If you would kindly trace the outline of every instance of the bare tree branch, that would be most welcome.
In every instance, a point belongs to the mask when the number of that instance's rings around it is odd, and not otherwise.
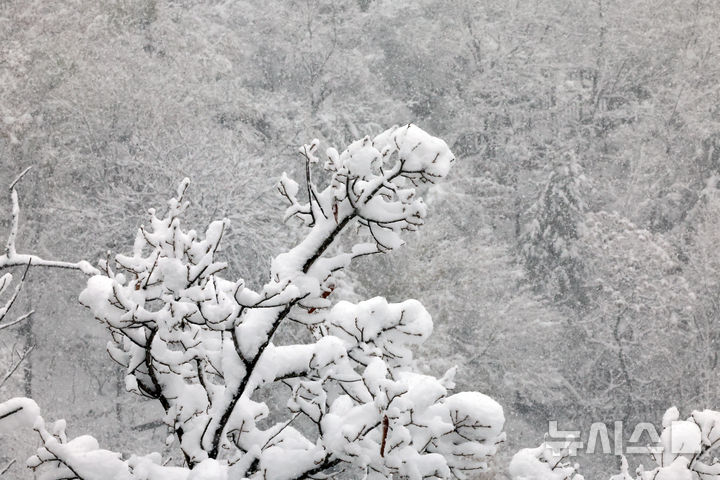
[[[32,351],[34,348],[34,346],[29,346],[26,350],[19,354],[19,359],[10,368],[6,373],[0,382],[0,388],[2,388],[5,384],[15,372]]]
[[[15,458],[14,460],[13,458],[0,472],[0,477],[6,473],[16,462]]]

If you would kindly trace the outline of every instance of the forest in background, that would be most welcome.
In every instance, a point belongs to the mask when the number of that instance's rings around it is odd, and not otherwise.
[[[107,251],[126,252],[149,207],[162,206],[183,176],[191,178],[191,214],[199,227],[224,216],[233,221],[221,256],[253,286],[266,281],[268,259],[296,240],[297,231],[282,223],[283,202],[274,188],[281,172],[302,169],[296,147],[313,139],[341,148],[355,138],[377,134],[390,125],[412,122],[448,142],[458,159],[448,181],[425,192],[430,212],[426,228],[393,256],[365,260],[350,273],[356,293],[393,299],[418,298],[433,316],[436,331],[417,358],[435,373],[457,363],[459,387],[477,389],[501,402],[508,418],[506,455],[540,442],[550,420],[579,428],[595,421],[658,422],[664,409],[675,404],[683,411],[716,407],[720,256],[717,252],[720,160],[719,9],[713,1],[540,1],[527,3],[363,0],[351,1],[185,2],[120,0],[116,1],[5,1],[0,8],[0,177],[6,185],[28,166],[34,166],[19,187],[23,216],[19,245],[47,257],[69,260],[105,258]],[[124,392],[121,371],[106,357],[104,332],[76,300],[85,279],[69,272],[32,270],[21,299],[25,310],[35,310],[33,320],[0,341],[0,363],[32,344],[36,347],[1,396],[30,395],[54,418],[66,417],[75,432],[92,431],[105,446],[123,451],[163,441],[167,433],[141,401]],[[614,471],[615,457],[597,454],[584,463]],[[16,465],[10,473],[24,479],[28,472]],[[0,227],[10,228],[9,203]]]

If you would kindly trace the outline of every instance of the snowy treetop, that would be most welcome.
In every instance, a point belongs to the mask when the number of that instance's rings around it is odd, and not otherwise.
[[[413,371],[412,346],[424,342],[432,332],[432,319],[416,299],[393,304],[380,297],[356,303],[329,299],[340,280],[339,273],[356,257],[389,251],[402,245],[401,233],[421,227],[427,208],[414,189],[417,184],[436,181],[448,173],[454,159],[446,143],[411,124],[356,141],[341,153],[329,148],[324,168],[328,177],[322,190],[310,175],[317,161],[318,141],[299,149],[306,165],[304,188],[284,174],[278,188],[290,204],[286,217],[299,217],[309,228],[304,240],[272,261],[270,279],[259,292],[248,288],[243,279],[229,280],[221,276],[227,265],[216,257],[229,220],[211,221],[203,234],[183,228],[182,216],[189,204],[185,197],[189,182],[184,179],[164,215],[151,208],[149,223],[138,230],[131,253],[100,262],[100,273],[91,277],[79,300],[110,330],[109,355],[126,369],[126,388],[133,393],[159,401],[165,412],[164,420],[179,442],[187,469],[162,466],[158,455],[126,459],[101,449],[90,436],[67,440],[63,422],[46,427],[41,420],[34,424],[44,443],[30,463],[45,478],[66,478],[79,468],[84,479],[99,478],[104,469],[93,470],[100,461],[112,466],[116,478],[205,478],[201,472],[212,472],[212,478],[298,479],[340,468],[362,471],[367,478],[463,478],[486,467],[485,462],[503,439],[503,409],[489,397],[476,392],[452,393],[454,368],[439,379]],[[287,320],[307,327],[314,340],[304,344],[276,345],[276,331]],[[258,394],[263,386],[284,385],[287,390],[286,410],[276,412]],[[366,235],[347,251],[340,251],[336,240],[356,223]]]

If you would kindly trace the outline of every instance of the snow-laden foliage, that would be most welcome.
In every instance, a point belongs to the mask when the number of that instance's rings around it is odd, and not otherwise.
[[[681,420],[679,410],[673,406],[664,413],[662,420],[663,429],[657,444],[648,445],[648,453],[654,465],[647,469],[641,463],[633,472],[625,456],[621,458],[620,473],[611,476],[608,480],[720,480],[720,462],[717,457],[717,449],[720,445],[720,412],[712,410],[693,411],[687,419]],[[537,448],[523,449],[515,454],[508,469],[514,480],[584,480],[577,472],[578,466],[571,464],[568,460],[571,453],[567,447],[560,451],[553,450],[546,442]]]
[[[36,255],[18,253],[16,245],[19,228],[20,209],[18,194],[16,188],[17,184],[30,169],[29,166],[13,180],[9,187],[11,202],[11,220],[10,229],[3,254],[0,257],[0,272],[17,267],[24,267],[20,280],[16,284],[12,292],[6,295],[14,278],[11,271],[0,275],[0,297],[7,296],[6,300],[0,304],[0,331],[13,327],[29,320],[34,312],[27,312],[13,319],[7,318],[10,310],[15,304],[26,280],[27,275],[31,266],[71,269],[80,270],[87,274],[93,274],[99,272],[87,262],[83,261],[75,263],[44,259]],[[22,351],[12,346],[7,356],[8,360],[6,365],[1,361],[5,359],[0,357],[0,390],[35,347],[28,344]]]
[[[530,278],[536,285],[540,285],[556,298],[576,302],[584,302],[585,295],[583,290],[585,278],[583,259],[578,245],[582,230],[585,206],[580,194],[580,188],[584,180],[577,162],[569,156],[554,168],[537,200],[531,207],[528,212],[530,218],[519,241],[520,255]]]
[[[660,443],[652,449],[651,457],[655,464],[654,468],[647,470],[639,465],[635,476],[630,475],[627,463],[623,458],[621,473],[610,480],[720,480],[720,463],[717,458],[717,448],[720,444],[720,412],[711,410],[693,411],[687,419],[681,421],[678,409],[674,407],[667,410],[662,419],[663,430],[660,436]]]
[[[692,211],[688,215],[689,224],[693,227],[684,235],[681,254],[685,262],[683,274],[693,289],[695,301],[692,306],[692,322],[687,322],[689,336],[692,341],[691,354],[685,363],[686,371],[681,375],[686,379],[694,379],[697,385],[691,390],[696,396],[683,404],[714,405],[720,395],[720,385],[717,381],[717,372],[719,356],[717,347],[720,343],[720,331],[717,327],[717,322],[720,317],[720,304],[717,300],[720,289],[720,251],[717,247],[717,242],[720,237],[720,203],[719,176],[714,175],[707,180]]]
[[[535,448],[526,448],[519,451],[514,455],[509,466],[509,472],[513,480],[584,480],[584,477],[577,472],[577,465],[570,462],[569,459],[570,452],[569,443],[561,449],[555,449],[547,443],[544,443]]]
[[[29,320],[33,312],[31,311],[21,315],[13,319],[7,319],[10,310],[16,301],[24,283],[28,269],[26,266],[21,279],[17,284],[6,300],[0,302],[0,332]],[[14,348],[10,348],[8,354],[0,356],[0,392],[10,378],[16,371],[27,356],[32,350],[32,345],[21,351]],[[8,291],[13,280],[13,276],[10,272],[0,276],[0,296],[3,296]]]
[[[596,212],[587,215],[582,243],[582,250],[590,277],[587,283],[593,290],[593,298],[582,315],[574,324],[580,339],[585,345],[586,357],[581,359],[571,377],[583,394],[587,408],[606,412],[610,403],[614,412],[619,412],[621,399],[625,400],[624,415],[633,414],[659,396],[682,377],[696,375],[686,368],[698,351],[697,329],[692,319],[695,295],[673,247],[663,236],[638,227],[618,213]]]
[[[278,189],[290,204],[285,218],[298,217],[310,228],[301,243],[271,261],[270,281],[259,291],[250,290],[243,280],[229,280],[220,276],[226,265],[216,258],[229,221],[213,221],[202,235],[181,226],[188,180],[182,182],[165,215],[150,209],[150,224],[139,229],[131,254],[100,262],[101,273],[90,278],[79,299],[110,330],[109,354],[126,369],[127,390],[159,401],[166,413],[163,419],[179,442],[186,468],[166,466],[157,454],[127,459],[100,449],[92,437],[67,438],[63,421],[47,428],[41,419],[34,424],[44,443],[29,463],[44,479],[77,478],[106,478],[111,469],[113,478],[241,478],[298,479],[342,469],[357,471],[369,478],[462,478],[481,469],[503,439],[503,409],[487,396],[472,391],[452,394],[454,369],[439,379],[413,371],[412,345],[422,343],[432,332],[432,319],[422,305],[414,299],[395,304],[378,297],[354,304],[342,301],[333,305],[329,298],[339,281],[339,273],[355,257],[397,249],[402,243],[400,233],[420,227],[427,211],[414,186],[444,177],[455,159],[445,143],[413,125],[392,128],[375,137],[356,141],[341,153],[328,148],[324,169],[329,178],[323,189],[310,177],[318,160],[318,141],[299,149],[306,165],[304,187],[283,174]],[[307,344],[275,345],[275,334],[285,321],[305,325],[313,338]],[[289,388],[285,410],[274,412],[259,392],[261,387],[281,382]],[[367,237],[345,252],[334,245],[344,231],[357,229]]]

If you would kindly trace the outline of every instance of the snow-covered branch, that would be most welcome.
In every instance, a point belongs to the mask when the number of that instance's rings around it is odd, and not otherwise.
[[[88,275],[94,275],[100,273],[88,261],[70,262],[44,259],[36,255],[26,254],[19,254],[16,249],[16,242],[19,228],[20,208],[16,186],[25,175],[29,171],[31,167],[27,167],[11,184],[9,188],[12,205],[12,219],[10,232],[7,240],[4,254],[0,256],[0,269],[29,265],[45,267],[71,269],[78,270]]]
[[[514,455],[509,466],[509,472],[513,480],[584,480],[583,476],[577,473],[577,465],[570,462],[572,440],[568,440],[559,448],[555,448],[546,442],[535,448],[523,448]]]
[[[324,189],[313,180],[318,141],[300,148],[305,163],[305,201],[299,200],[300,186],[284,174],[278,188],[290,204],[286,217],[298,216],[310,229],[299,244],[272,260],[269,282],[256,292],[239,280],[232,281],[220,276],[227,265],[216,257],[229,220],[211,222],[203,234],[181,227],[188,181],[183,181],[164,215],[150,209],[150,223],[138,230],[131,255],[116,255],[113,263],[102,261],[79,298],[110,331],[109,355],[126,369],[127,390],[159,401],[165,412],[164,421],[175,434],[184,457],[184,467],[165,467],[157,454],[127,458],[101,449],[90,436],[68,440],[63,422],[46,427],[42,420],[32,422],[44,444],[29,464],[47,478],[107,478],[110,471],[118,478],[189,478],[197,472],[211,473],[213,478],[302,479],[348,468],[369,478],[463,478],[481,469],[503,439],[503,409],[491,399],[477,392],[452,393],[454,369],[440,379],[414,372],[411,346],[425,341],[433,330],[430,315],[417,300],[391,304],[381,297],[357,303],[332,302],[331,295],[342,279],[339,272],[358,256],[389,251],[403,244],[399,234],[422,226],[427,209],[413,187],[422,182],[432,182],[446,175],[454,159],[446,144],[411,124],[354,142],[341,153],[329,148]],[[307,344],[275,345],[277,330],[288,320],[304,325],[313,337]],[[267,406],[260,391],[289,387],[286,410]],[[338,251],[338,240],[347,230],[361,236],[348,251]],[[15,259],[14,240],[8,246],[6,257]],[[74,267],[88,271],[81,261]]]
[[[30,267],[45,267],[71,269],[78,270],[88,275],[94,275],[100,272],[86,261],[80,261],[75,263],[44,259],[36,255],[22,254],[17,253],[16,243],[19,229],[20,209],[16,186],[30,169],[32,167],[28,167],[13,180],[9,187],[12,205],[11,209],[12,221],[5,248],[5,253],[0,256],[0,270],[16,267],[24,267],[22,275],[13,292],[0,308],[0,331],[29,320],[34,312],[27,312],[12,320],[6,320],[9,311],[15,303],[24,284]],[[9,364],[0,378],[0,388],[5,384],[31,352],[34,346],[30,345],[22,351],[12,351]],[[10,272],[0,276],[0,295],[6,292],[13,280],[13,276]]]
[[[21,278],[13,292],[0,309],[0,331],[29,320],[34,312],[32,311],[27,312],[12,320],[5,320],[11,308],[14,304],[24,284],[30,265],[28,265],[24,270]],[[32,344],[24,350],[17,352],[13,350],[10,355],[9,364],[5,367],[5,372],[0,378],[0,389],[5,385],[10,378],[17,370],[22,363],[31,352],[33,348]],[[0,297],[6,292],[12,282],[13,278],[12,273],[7,273],[0,278]]]
[[[655,466],[648,469],[640,465],[632,475],[627,459],[622,456],[620,473],[611,476],[608,480],[720,480],[720,462],[717,457],[717,452],[720,447],[720,412],[712,410],[693,411],[686,420],[681,420],[678,408],[672,407],[665,412],[662,421],[663,430],[657,444],[649,445],[647,452]],[[509,472],[514,480],[583,480],[582,476],[577,472],[578,466],[570,462],[572,452],[569,447],[574,443],[570,439],[561,450],[552,449],[548,441],[537,448],[523,449],[515,454],[509,468]]]
[[[638,469],[635,478],[628,473],[627,462],[623,461],[623,468],[620,475],[614,477],[610,480],[674,480],[687,479],[720,480],[720,462],[717,458],[717,449],[720,445],[720,412],[711,410],[695,411],[685,420],[680,420],[680,414],[677,408],[671,407],[664,415],[662,421],[663,430],[660,436],[659,444],[649,451],[656,467],[646,471],[642,466]]]

